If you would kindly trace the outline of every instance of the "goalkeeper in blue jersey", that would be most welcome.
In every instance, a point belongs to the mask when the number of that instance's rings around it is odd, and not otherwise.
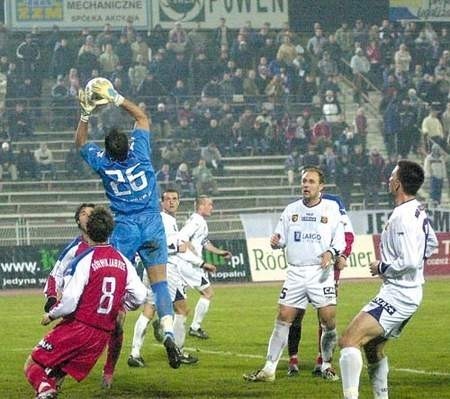
[[[79,96],[81,115],[75,137],[75,143],[83,158],[94,171],[101,177],[111,209],[115,215],[115,227],[111,237],[111,243],[123,253],[128,259],[133,260],[137,252],[140,256],[149,276],[151,288],[155,296],[155,305],[165,334],[164,343],[168,356],[170,367],[179,368],[181,354],[175,344],[173,336],[173,317],[172,302],[169,294],[166,277],[167,247],[164,229],[160,213],[159,194],[154,169],[151,162],[150,121],[146,114],[134,103],[120,95],[107,79],[97,78],[88,82],[85,91],[80,91]],[[126,133],[113,128],[105,137],[105,149],[92,142],[88,142],[88,119],[97,106],[110,103],[127,111],[135,120],[135,126],[131,133],[130,144]]]

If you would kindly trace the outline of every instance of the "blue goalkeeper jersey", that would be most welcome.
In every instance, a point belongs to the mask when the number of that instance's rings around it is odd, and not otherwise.
[[[139,129],[134,129],[132,133],[130,148],[126,160],[121,162],[111,160],[106,154],[104,150],[94,143],[90,142],[81,147],[80,152],[83,158],[96,173],[101,177],[111,209],[117,215],[129,215],[143,212],[160,213],[159,194],[154,171],[151,160],[150,131]]]

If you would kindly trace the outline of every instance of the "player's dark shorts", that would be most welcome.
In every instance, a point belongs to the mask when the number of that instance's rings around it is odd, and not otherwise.
[[[167,250],[166,237],[162,220],[160,213],[143,213],[135,215],[116,215],[115,222],[116,224],[111,237],[111,243],[125,255],[129,260],[133,262],[137,252],[139,254],[145,267],[167,263]]]
[[[83,380],[89,373],[102,353],[110,338],[110,332],[98,329],[87,325],[76,320],[62,321],[40,341],[33,350],[31,356],[34,361],[44,367],[56,370],[61,370],[68,374],[78,381]]]

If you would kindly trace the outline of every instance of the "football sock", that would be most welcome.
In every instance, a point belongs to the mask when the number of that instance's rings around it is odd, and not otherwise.
[[[359,381],[363,363],[362,358],[361,352],[358,348],[354,347],[347,347],[340,350],[340,365],[342,384],[344,396],[345,399],[358,399]]]
[[[200,297],[197,303],[194,314],[193,320],[191,324],[191,328],[194,330],[198,330],[199,329],[204,318],[208,311],[210,304],[210,300],[204,297]]]
[[[320,364],[322,363],[322,359],[321,350],[322,350],[321,345],[321,339],[323,330],[320,321],[318,324],[318,332],[317,330],[318,336],[318,357],[320,357]],[[319,364],[319,363],[316,359],[316,363]]]
[[[45,373],[44,368],[32,361],[28,365],[25,371],[26,378],[33,387],[37,393],[40,393],[52,388],[52,389],[56,389],[56,378],[51,378]]]
[[[271,337],[270,337],[265,365],[263,370],[270,374],[274,374],[283,351],[283,350],[287,343],[289,331],[290,323],[283,322],[278,320],[276,320],[274,328]]]
[[[171,335],[173,339],[174,337],[174,331],[173,322],[173,318],[171,315],[167,315],[161,318],[160,319],[160,324],[165,335]]]
[[[136,358],[140,357],[140,351],[143,345],[148,324],[150,320],[142,313],[141,313],[136,322],[134,327],[134,331],[132,345],[131,355]]]
[[[369,378],[372,384],[374,399],[388,399],[388,373],[389,371],[388,360],[386,356],[379,361],[375,363],[368,363],[368,370]]]
[[[290,326],[288,338],[288,353],[290,357],[291,357],[298,354],[300,339],[301,341],[301,334],[302,330],[300,320],[300,315],[297,315]]]
[[[179,348],[183,348],[185,340],[186,331],[185,330],[186,316],[178,314],[174,314],[174,321],[173,325],[174,331],[175,343]]]
[[[332,358],[333,352],[337,342],[337,332],[336,328],[331,330],[327,330],[322,328],[321,344],[322,362],[322,370],[324,370],[332,365],[330,363]]]
[[[173,308],[172,303],[168,289],[168,285],[167,281],[160,281],[155,283],[151,284],[151,288],[153,292],[155,301],[155,305],[159,318],[161,319],[165,316],[170,315],[168,316],[173,316]]]
[[[115,368],[117,362],[120,355],[121,350],[123,341],[123,330],[121,326],[116,326],[116,329],[111,333],[110,338],[108,343],[107,356],[106,362],[103,369],[103,373],[106,375],[113,375]]]

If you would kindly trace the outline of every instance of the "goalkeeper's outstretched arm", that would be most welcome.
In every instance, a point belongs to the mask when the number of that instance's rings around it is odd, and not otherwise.
[[[134,118],[136,123],[134,127],[150,131],[150,121],[146,114],[140,107],[130,100],[126,99],[119,93],[117,91],[108,80],[99,78],[92,83],[90,90],[99,98],[106,100],[110,103],[123,108]]]
[[[135,128],[141,129],[149,131],[150,130],[151,120],[141,108],[132,101],[125,98],[120,106],[128,112],[135,120]]]

